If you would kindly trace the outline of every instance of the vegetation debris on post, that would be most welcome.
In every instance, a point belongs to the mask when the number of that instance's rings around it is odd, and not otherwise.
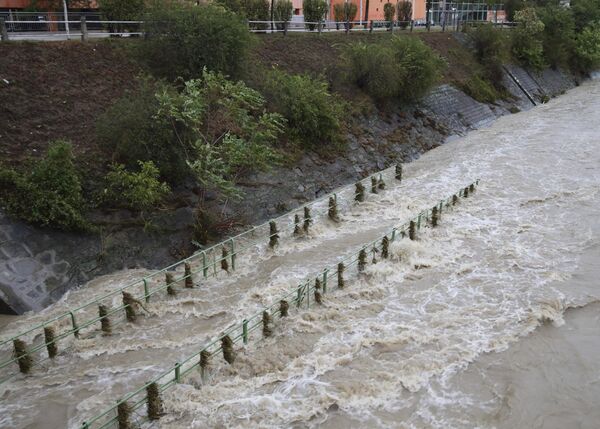
[[[272,325],[272,320],[270,314],[265,309],[262,314],[263,332],[263,336],[266,337],[270,337],[273,333],[271,325]]]
[[[475,185],[472,183],[469,187],[469,190],[472,194],[475,190]]]
[[[133,429],[133,425],[132,425],[130,420],[131,412],[131,408],[127,402],[120,402],[117,407],[117,411],[118,429]]]
[[[339,263],[337,267],[337,272],[338,288],[343,289],[345,285],[344,279],[343,276],[345,268],[344,264],[343,263]]]
[[[416,238],[416,225],[414,221],[415,220],[411,220],[409,226],[409,236],[410,240],[415,240]]]
[[[26,374],[30,372],[33,365],[33,361],[32,357],[28,354],[26,344],[23,340],[17,339],[13,340],[14,351],[13,355],[17,360],[19,367],[20,372]]]
[[[433,227],[437,227],[439,218],[438,211],[438,207],[436,206],[435,205],[432,209],[431,221]]]
[[[200,354],[200,367],[203,372],[207,369],[210,364],[210,353],[206,350],[202,350]]]
[[[287,317],[288,315],[289,307],[289,303],[285,300],[280,300],[280,309],[279,309],[281,318],[282,317]]]
[[[269,224],[270,229],[270,233],[269,244],[270,248],[274,248],[278,244],[279,238],[277,226],[275,221],[270,221]]]
[[[99,316],[101,319],[101,329],[104,335],[111,335],[112,331],[110,320],[108,316],[108,308],[104,305],[99,305],[98,308],[99,312]]]
[[[376,177],[372,175],[371,180],[371,193],[377,194],[378,192],[377,187],[378,189],[378,181]]]
[[[315,302],[318,304],[322,304],[322,295],[320,291],[321,290],[315,289],[314,294]]]
[[[455,193],[452,197],[452,204],[453,206],[457,204],[458,201],[458,197]]]
[[[328,206],[328,217],[335,222],[339,222],[339,217],[337,207],[337,202],[335,198],[330,196]]]
[[[55,331],[53,327],[44,327],[44,333],[45,341],[49,358],[55,358],[58,353],[58,349],[55,337]]]
[[[311,225],[312,221],[312,220],[309,207],[304,207],[304,218],[303,229],[305,233],[308,233],[310,225]]]
[[[134,306],[138,302],[130,293],[122,291],[123,299],[123,303],[125,307],[126,317],[129,322],[135,322],[137,317]]]
[[[192,288],[194,287],[194,283],[193,278],[191,267],[189,263],[185,263],[184,265],[185,271],[185,287],[188,288]]]
[[[222,248],[221,267],[223,271],[229,272],[229,266],[227,258],[228,258],[229,254],[229,253],[226,248],[226,247],[223,246]]]
[[[403,169],[402,164],[396,164],[395,171],[395,178],[399,181],[403,180],[402,179],[402,177]]]
[[[379,190],[384,190],[386,186],[385,181],[383,179],[383,175],[381,174],[380,173],[378,183],[377,185]]]
[[[157,383],[153,382],[146,387],[147,395],[147,413],[149,420],[158,420],[164,415],[162,399],[161,400],[159,387]]]
[[[356,182],[355,200],[358,202],[364,202],[365,198],[365,189],[364,185],[360,182],[358,182],[357,184]]]
[[[381,243],[382,251],[381,249],[382,257],[383,259],[387,259],[389,256],[389,240],[387,236],[384,236]]]
[[[301,234],[300,221],[300,217],[297,213],[294,217],[294,230],[293,234],[296,236],[300,235]]]
[[[223,337],[221,341],[224,360],[231,365],[234,363],[236,355],[234,350],[233,347],[233,342],[229,335],[227,335]]]
[[[165,272],[165,279],[167,286],[167,291],[168,295],[175,295],[178,293],[177,292],[175,288],[175,282],[173,274],[169,272]]]
[[[467,187],[465,187],[463,193],[463,197],[466,198],[469,196],[469,188]]]
[[[364,272],[364,271],[366,267],[366,258],[367,256],[365,248],[361,249],[358,255],[358,272],[360,273]]]

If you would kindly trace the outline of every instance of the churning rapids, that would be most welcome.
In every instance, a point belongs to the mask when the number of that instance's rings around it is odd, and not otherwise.
[[[69,348],[51,362],[45,361],[29,376],[18,375],[0,386],[0,428],[74,428],[182,358],[193,353],[231,323],[249,315],[297,285],[306,275],[315,273],[374,238],[478,178],[482,180],[473,198],[463,199],[455,209],[443,215],[439,228],[422,230],[418,241],[401,240],[391,245],[392,259],[370,264],[361,279],[348,272],[346,289],[329,291],[323,303],[276,322],[273,337],[262,340],[258,331],[231,367],[214,356],[209,378],[203,381],[195,371],[163,394],[167,413],[154,427],[175,428],[282,428],[597,428],[600,418],[600,80],[590,81],[545,105],[502,118],[490,126],[431,151],[405,167],[405,177],[400,186],[389,181],[386,191],[344,211],[339,225],[319,218],[309,238],[295,241],[285,236],[274,254],[260,244],[250,256],[240,257],[238,272],[149,304],[149,313],[134,325],[118,324],[110,337],[94,335],[60,346]],[[22,316],[3,328],[2,339],[146,273],[137,269],[99,278],[39,314]]]

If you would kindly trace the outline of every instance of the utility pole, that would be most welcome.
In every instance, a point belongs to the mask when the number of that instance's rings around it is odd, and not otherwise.
[[[63,7],[64,15],[65,27],[68,41],[69,39],[70,41],[70,32],[69,28],[68,15],[67,0],[63,0]]]

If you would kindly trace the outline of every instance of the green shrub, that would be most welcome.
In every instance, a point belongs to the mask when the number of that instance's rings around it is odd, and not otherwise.
[[[400,82],[397,78],[400,74],[399,66],[396,61],[392,49],[388,46],[381,44],[370,44],[359,42],[347,46],[343,54],[347,76],[348,80],[356,85],[376,100],[383,100],[396,97],[400,94]]]
[[[418,100],[438,81],[445,62],[434,51],[417,38],[395,36],[388,40],[377,44],[358,43],[347,46],[343,55],[348,79],[377,100],[396,99],[406,102]]]
[[[324,0],[303,0],[304,22],[311,22],[311,24],[306,24],[307,28],[312,31],[316,28],[315,22],[321,22],[324,18],[327,12],[328,8],[327,2]]]
[[[266,0],[246,0],[244,9],[246,17],[250,21],[267,21],[271,19],[270,12],[270,2]],[[264,30],[269,28],[269,24],[265,23],[251,23],[249,28],[256,30]]]
[[[80,230],[85,229],[89,226],[83,214],[85,203],[82,193],[80,177],[74,165],[71,145],[64,141],[51,142],[45,157],[33,163],[29,172],[20,173],[10,169],[0,168],[0,200],[8,213],[33,224],[67,230]]]
[[[412,19],[412,3],[409,1],[398,1],[396,8],[397,14],[397,18],[399,22],[400,27],[406,29]]]
[[[156,118],[171,124],[177,131],[178,138],[191,148],[187,157],[187,162],[199,182],[208,188],[213,188],[229,196],[240,195],[234,185],[236,178],[246,173],[266,169],[278,161],[279,157],[272,147],[283,130],[285,121],[279,114],[265,112],[265,100],[258,92],[248,87],[242,82],[233,82],[228,80],[221,74],[205,71],[200,79],[186,81],[182,92],[177,92],[166,89],[157,95],[160,105]]]
[[[293,16],[293,3],[289,0],[277,0],[275,3],[274,17],[276,21],[282,21],[283,23],[278,23],[276,27],[280,30],[284,28],[284,24],[290,22]]]
[[[392,28],[394,21],[394,20],[396,13],[396,8],[394,4],[390,3],[386,3],[384,6],[384,18],[389,28]]]
[[[483,67],[485,72],[485,77],[492,81],[497,86],[501,85],[503,74],[503,65],[507,60],[509,56],[507,41],[502,31],[495,28],[490,24],[484,24],[476,27],[469,33],[474,45],[476,58]]]
[[[584,31],[577,35],[575,50],[575,59],[576,65],[582,72],[589,72],[600,66],[600,19],[599,21],[593,22],[582,30]]]
[[[291,140],[299,142],[304,147],[318,147],[339,141],[341,122],[344,106],[340,100],[329,92],[327,83],[320,79],[314,79],[307,75],[291,75],[278,70],[270,72],[264,84],[265,88],[264,92],[275,110],[281,113],[287,121]]]
[[[352,28],[352,22],[355,20],[358,9],[355,3],[349,2],[345,2],[343,3],[339,3],[334,5],[334,18],[336,22],[336,28],[339,29],[339,21],[344,23],[349,22]]]
[[[180,77],[186,80],[201,76],[204,67],[234,77],[239,75],[251,42],[251,35],[241,17],[218,5],[206,4],[195,6],[178,2],[167,2],[155,1],[148,9],[145,25],[146,37],[139,47],[139,56],[150,68],[156,76],[167,78],[172,81]]]
[[[544,24],[538,17],[535,8],[528,8],[515,12],[515,19],[518,25],[513,31],[512,50],[515,57],[525,66],[537,70],[542,70],[546,65],[544,60],[543,41]]]
[[[144,12],[145,0],[99,0],[98,5],[103,17],[107,20],[112,21],[129,21],[138,19]]]
[[[159,180],[160,173],[158,169],[152,161],[143,162],[139,161],[139,171],[136,172],[128,171],[123,164],[113,164],[110,171],[106,176],[106,187],[101,198],[105,201],[109,201],[113,204],[121,205],[131,209],[143,211],[149,209],[162,200],[170,191],[167,184]]]
[[[177,138],[176,130],[167,121],[155,118],[160,106],[155,94],[161,87],[151,84],[147,81],[143,81],[141,87],[135,92],[129,94],[120,99],[97,119],[96,132],[99,142],[111,155],[113,161],[123,164],[130,170],[137,169],[139,161],[152,161],[159,171],[162,178],[173,184],[181,182],[189,173],[185,154],[191,150],[190,145]]]

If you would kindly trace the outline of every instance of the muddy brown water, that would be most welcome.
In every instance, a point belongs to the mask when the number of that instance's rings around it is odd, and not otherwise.
[[[90,331],[81,341],[65,340],[66,350],[53,362],[43,361],[30,377],[17,376],[0,386],[0,428],[79,427],[81,422],[200,347],[232,323],[260,309],[313,273],[355,251],[359,246],[479,177],[482,181],[476,193],[442,216],[440,228],[423,230],[417,242],[402,240],[391,245],[391,260],[368,265],[367,274],[357,279],[349,269],[346,288],[327,294],[324,304],[299,312],[293,310],[289,318],[276,322],[272,338],[261,339],[258,331],[231,368],[215,357],[207,378],[194,371],[164,395],[167,415],[155,426],[169,428],[211,427],[442,428],[596,428],[600,419],[600,330],[600,220],[600,81],[590,81],[543,106],[503,118],[486,128],[437,148],[405,167],[405,179],[401,185],[389,183],[385,192],[343,212],[344,221],[337,225],[320,218],[309,237],[297,241],[285,236],[275,253],[259,245],[234,274],[220,276],[197,289],[155,301],[136,325],[118,324],[109,338]],[[39,314],[21,316],[0,331],[2,338],[129,281],[144,271],[126,271],[98,279]]]

